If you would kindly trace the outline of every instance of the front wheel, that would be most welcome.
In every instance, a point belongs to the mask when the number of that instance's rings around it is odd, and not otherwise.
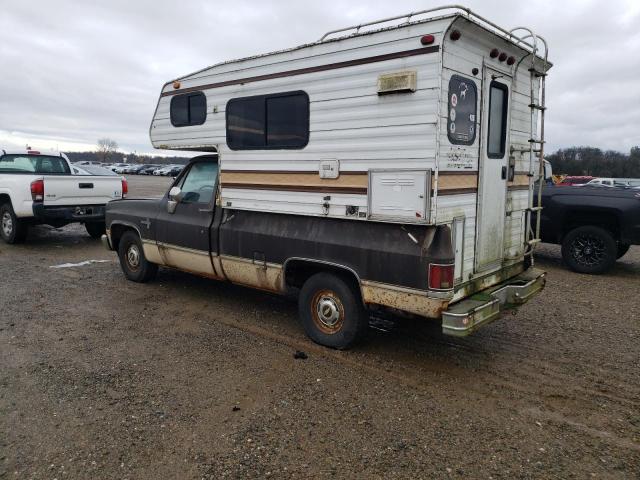
[[[10,203],[5,203],[0,206],[0,236],[6,243],[11,244],[21,243],[26,239],[28,228],[26,224],[16,216]]]
[[[616,242],[611,233],[602,228],[594,226],[582,226],[572,230],[566,235],[562,245],[562,253],[563,259],[568,266],[573,270],[580,273],[595,274],[600,274],[605,272],[613,266],[616,260],[618,252],[618,248]]]
[[[324,273],[318,273],[309,278],[302,287],[299,298],[299,315],[306,333],[314,342],[331,348],[346,349],[362,338],[368,325],[368,318],[359,293],[355,285],[334,274]]]
[[[141,240],[135,232],[131,231],[127,231],[122,236],[119,243],[118,253],[121,267],[125,275],[129,280],[140,283],[145,283],[153,279],[157,273],[158,266],[148,261],[144,255]]]
[[[91,222],[85,224],[85,229],[86,227],[87,232],[92,238],[96,239],[100,239],[105,232],[106,231],[106,227],[104,222]]]

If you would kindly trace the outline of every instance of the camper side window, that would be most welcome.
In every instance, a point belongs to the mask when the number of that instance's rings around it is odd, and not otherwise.
[[[454,74],[449,81],[448,106],[448,136],[449,140],[452,144],[463,145],[473,145],[476,136],[477,102],[477,89],[474,81]]]
[[[206,116],[206,96],[201,92],[193,93],[172,96],[170,106],[170,114],[171,122],[174,127],[180,127],[205,124]]]
[[[278,94],[264,95],[231,99],[226,105],[226,135],[228,147],[234,150],[271,149],[302,149],[308,144],[309,136],[309,96],[304,92],[298,91]]]

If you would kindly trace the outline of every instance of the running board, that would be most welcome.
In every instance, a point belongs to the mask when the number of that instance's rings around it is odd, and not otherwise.
[[[442,332],[447,335],[462,337],[468,335],[479,328],[499,318],[503,309],[516,307],[525,303],[544,288],[546,273],[532,267],[523,273],[499,285],[492,287],[469,298],[453,305],[442,314]]]

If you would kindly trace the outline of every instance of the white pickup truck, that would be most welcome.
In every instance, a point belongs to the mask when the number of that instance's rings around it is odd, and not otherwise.
[[[44,154],[32,150],[10,153],[3,150],[0,153],[0,237],[9,244],[25,241],[29,225],[46,224],[58,228],[71,223],[83,223],[91,237],[99,238],[105,231],[104,217],[106,204],[112,200],[124,198],[127,192],[127,184],[124,178],[116,176],[73,175],[76,170],[64,154]]]

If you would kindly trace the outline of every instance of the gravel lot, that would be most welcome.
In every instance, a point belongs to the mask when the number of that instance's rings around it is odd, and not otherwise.
[[[191,478],[640,478],[640,248],[634,246],[609,274],[595,277],[571,273],[561,266],[558,247],[542,246],[537,264],[549,272],[545,293],[521,309],[465,339],[450,339],[428,322],[398,322],[387,332],[371,329],[368,342],[349,352],[331,351],[308,342],[296,320],[296,305],[282,298],[163,269],[154,283],[139,285],[125,281],[114,254],[89,237],[81,226],[59,229],[36,227],[25,245],[0,247],[0,478],[107,478],[128,479]],[[151,196],[166,189],[167,178],[131,177],[131,196]],[[75,268],[51,268],[56,265],[87,260],[106,261]],[[297,349],[307,353],[307,360],[293,358]]]

